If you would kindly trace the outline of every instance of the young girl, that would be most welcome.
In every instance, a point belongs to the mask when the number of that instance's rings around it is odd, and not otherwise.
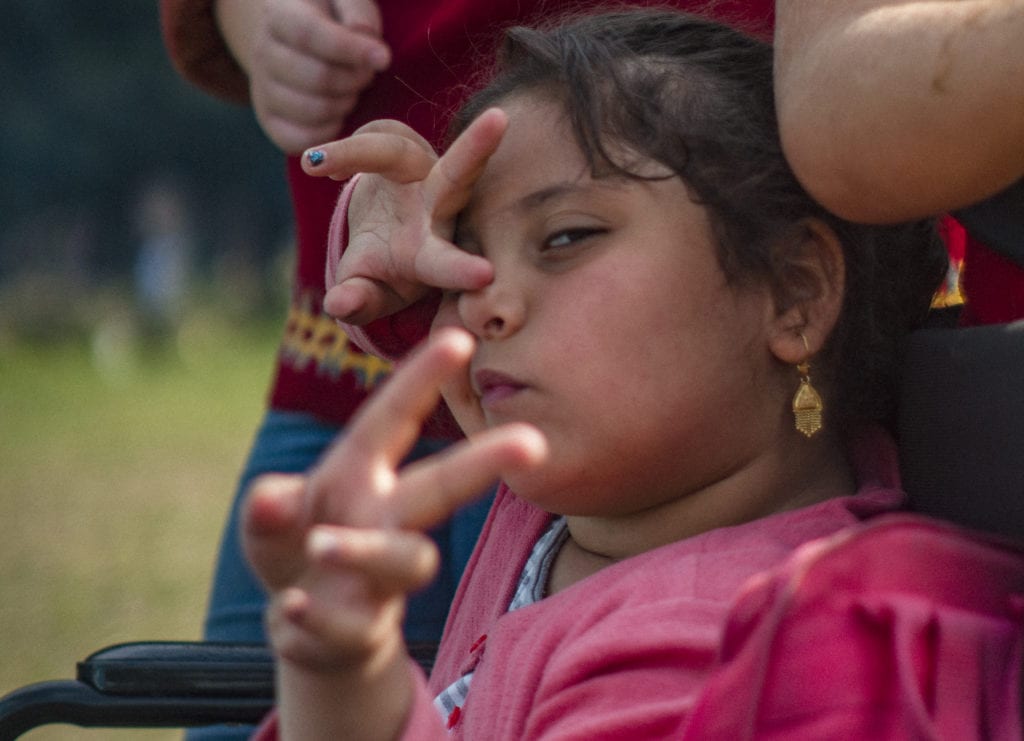
[[[279,663],[279,715],[260,732],[264,738],[367,738],[578,739],[678,737],[712,668],[729,604],[749,577],[779,564],[799,545],[901,504],[892,444],[880,426],[892,413],[900,348],[945,272],[944,252],[929,223],[876,228],[843,222],[825,212],[799,187],[781,154],[774,115],[770,47],[725,26],[677,12],[631,11],[580,17],[548,30],[512,29],[493,80],[455,117],[455,142],[420,181],[402,187],[406,204],[420,204],[420,218],[380,224],[383,241],[418,240],[424,252],[453,244],[488,268],[483,286],[445,293],[436,306],[430,342],[411,356],[309,478],[264,479],[249,495],[246,531],[247,554],[273,596],[267,622]],[[437,557],[422,532],[481,490],[493,476],[504,481],[454,602],[429,687],[404,653],[399,624],[406,595],[430,579]],[[418,146],[408,131],[389,123],[348,142],[323,147],[323,173],[339,175],[353,164],[381,173]],[[440,392],[468,438],[446,455],[396,469]]]

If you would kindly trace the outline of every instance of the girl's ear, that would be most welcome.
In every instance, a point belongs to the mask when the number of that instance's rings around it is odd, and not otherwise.
[[[790,243],[780,247],[780,268],[776,285],[776,310],[770,340],[771,351],[782,362],[793,365],[802,362],[820,351],[833,329],[841,311],[845,289],[845,258],[840,240],[829,225],[817,218],[802,219],[794,238],[799,244]]]

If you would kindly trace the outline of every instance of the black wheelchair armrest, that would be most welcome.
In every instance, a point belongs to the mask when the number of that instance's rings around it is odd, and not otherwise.
[[[103,693],[132,696],[159,695],[231,697],[273,697],[274,676],[272,654],[266,645],[255,644],[190,642],[139,642],[114,645],[95,652],[77,664],[77,679]]]
[[[273,706],[274,682],[272,653],[264,645],[187,642],[140,642],[115,645],[99,650],[77,664],[77,679],[46,681],[20,688],[0,699],[0,741],[8,741],[37,726],[53,723],[65,723],[85,727],[187,727],[226,723],[257,724]]]
[[[77,679],[45,681],[17,689],[0,699],[0,741],[11,741],[32,728],[55,722],[93,728],[180,728],[222,724],[256,724],[271,710],[274,696],[274,666],[271,651],[262,644],[191,642],[132,642],[102,648],[77,664]],[[408,646],[410,656],[429,674],[437,649],[437,643],[413,643]]]
[[[11,741],[27,731],[46,724],[59,723],[91,728],[162,728],[171,728],[226,724],[256,724],[266,715],[273,703],[272,698],[238,697],[111,696],[75,680],[52,680],[27,686],[11,693],[0,701],[0,741]]]

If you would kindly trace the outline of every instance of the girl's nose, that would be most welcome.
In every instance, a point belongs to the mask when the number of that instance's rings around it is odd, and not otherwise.
[[[463,293],[459,298],[458,307],[460,318],[466,329],[482,340],[494,340],[503,339],[517,332],[522,325],[525,314],[525,307],[522,298],[508,286],[493,283],[481,290]]]

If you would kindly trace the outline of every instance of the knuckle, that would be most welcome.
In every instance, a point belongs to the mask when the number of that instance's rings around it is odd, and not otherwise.
[[[280,32],[279,38],[286,43],[299,49],[307,49],[312,47],[316,36],[317,30],[313,23],[307,20],[295,21],[289,18],[281,18],[278,28]]]
[[[295,485],[296,477],[279,473],[265,473],[259,475],[250,482],[248,489],[251,496],[265,496],[278,493],[285,487],[291,487]]]
[[[323,94],[343,92],[349,88],[348,79],[349,75],[346,70],[335,65],[324,63],[315,63],[311,67],[308,77],[308,81],[313,90]]]
[[[307,486],[307,495],[310,505],[311,517],[314,522],[330,522],[336,519],[330,511],[329,503],[330,499],[329,495],[330,491],[326,481],[321,477],[315,475],[311,477]]]
[[[301,115],[305,124],[312,126],[325,125],[335,121],[348,112],[348,108],[343,107],[337,98],[326,96],[312,96],[307,103],[301,109]]]
[[[414,587],[424,584],[432,580],[437,571],[440,564],[440,556],[433,544],[428,541],[425,543],[421,542],[411,560],[411,574]]]

